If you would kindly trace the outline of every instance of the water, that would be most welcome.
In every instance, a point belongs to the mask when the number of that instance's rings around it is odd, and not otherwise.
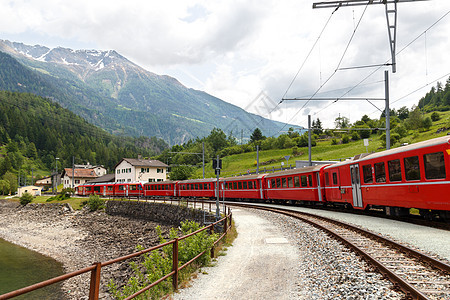
[[[27,249],[10,243],[0,239],[0,295],[21,288],[64,274],[64,272],[62,264],[51,258]],[[63,299],[63,294],[59,283],[41,289],[12,299]]]

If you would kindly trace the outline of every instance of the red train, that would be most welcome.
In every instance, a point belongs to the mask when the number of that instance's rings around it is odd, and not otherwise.
[[[437,217],[450,220],[450,136],[446,136],[381,152],[358,156],[352,159],[332,165],[313,166],[268,174],[250,175],[219,179],[219,195],[221,199],[253,201],[267,201],[281,203],[300,203],[331,205],[341,205],[355,209],[382,209],[389,215],[401,216],[409,214],[411,208],[418,209],[421,215],[428,218]],[[97,194],[107,196],[142,196],[146,197],[159,196],[201,197],[212,198],[217,197],[217,179],[199,179],[182,181],[169,181],[149,183],[123,183],[85,184],[78,187],[77,193],[81,195]]]

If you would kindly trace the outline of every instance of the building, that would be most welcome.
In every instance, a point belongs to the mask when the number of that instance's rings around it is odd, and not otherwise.
[[[32,195],[33,196],[39,196],[41,195],[42,187],[38,186],[24,186],[18,188],[18,197],[21,197],[24,193],[28,193]]]
[[[163,181],[167,180],[167,170],[169,166],[162,162],[157,160],[148,160],[139,158],[137,159],[127,158],[123,158],[115,167],[115,182],[150,182]]]
[[[62,174],[63,186],[63,188],[74,188],[81,184],[82,184],[88,181],[96,178],[99,177],[95,171],[94,169],[76,168],[74,173],[72,168],[65,168]]]
[[[53,177],[49,176],[38,180],[36,180],[34,184],[37,186],[38,186],[42,187],[44,191],[50,189],[52,186],[52,178]]]

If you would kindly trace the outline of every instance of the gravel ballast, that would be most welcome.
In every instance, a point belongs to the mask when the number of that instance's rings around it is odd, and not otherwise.
[[[317,229],[302,222],[285,216],[255,210],[233,209],[233,214],[239,234],[233,246],[229,248],[227,255],[218,259],[217,266],[210,268],[205,268],[193,282],[191,287],[181,290],[178,294],[174,295],[174,299],[332,299],[401,299],[404,295],[392,290],[392,285],[389,281],[382,279],[381,275],[371,271],[369,266],[340,244]],[[270,241],[280,241],[287,240],[277,246],[283,249],[284,255],[273,251]]]

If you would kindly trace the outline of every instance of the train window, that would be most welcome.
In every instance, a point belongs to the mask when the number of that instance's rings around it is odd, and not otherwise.
[[[425,175],[426,179],[441,179],[446,177],[446,173],[445,166],[444,156],[443,152],[438,152],[436,153],[432,153],[424,155],[424,157]]]
[[[363,173],[364,183],[373,183],[372,168],[373,167],[369,164],[370,165],[364,165],[363,168]]]
[[[247,189],[247,182],[243,182],[243,189]]]
[[[253,181],[249,181],[248,184],[248,189],[253,189]]]
[[[130,185],[130,188],[129,189],[133,191],[136,190],[136,185]]]
[[[418,156],[414,156],[412,157],[408,157],[404,158],[405,178],[405,179],[409,181],[412,180],[420,180],[420,173],[419,158]]]
[[[271,186],[272,188],[276,188],[276,183],[275,179],[271,179]]]
[[[276,178],[276,187],[279,188],[281,187],[281,179],[280,178]]]
[[[237,189],[237,182],[233,182],[233,189]]]
[[[91,187],[86,187],[86,191],[91,191]]]
[[[113,186],[108,186],[108,191],[113,191]]]
[[[287,179],[286,178],[282,178],[282,187],[285,188],[287,187]]]
[[[198,190],[199,189],[199,185],[197,184],[195,184],[195,190]]]
[[[313,185],[312,175],[308,175],[309,187],[312,187]]]
[[[288,177],[287,181],[288,183],[288,187],[291,188],[293,187],[293,181],[292,177]]]
[[[400,161],[401,160],[398,159],[394,160],[388,161],[388,166],[389,180],[392,181],[401,181],[402,179],[401,170],[401,166]]]
[[[379,162],[381,163],[376,163],[374,164],[375,180],[378,183],[382,183],[386,182],[386,177],[385,166],[384,162]]]
[[[298,176],[295,176],[294,179],[294,187],[300,187],[300,181]]]
[[[328,186],[330,185],[329,174],[327,171],[325,174],[325,185]]]
[[[307,187],[307,177],[308,176],[304,175],[302,176],[301,177],[301,186],[303,187]]]
[[[238,182],[238,189],[242,189],[242,182]]]
[[[119,190],[121,191],[125,190],[125,186],[123,185],[119,185]]]
[[[334,185],[338,185],[337,174],[335,171],[334,173],[332,173],[333,186]]]

